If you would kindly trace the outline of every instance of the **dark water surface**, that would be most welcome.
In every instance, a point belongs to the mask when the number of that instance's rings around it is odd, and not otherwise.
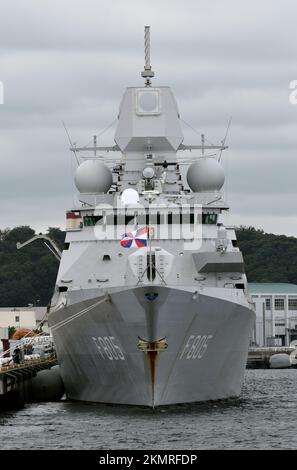
[[[26,405],[22,410],[0,412],[1,449],[173,449],[297,449],[297,369],[283,370],[247,370],[241,397],[235,399],[214,403],[162,407],[156,410],[134,407],[76,403],[64,401],[57,403],[41,403]]]

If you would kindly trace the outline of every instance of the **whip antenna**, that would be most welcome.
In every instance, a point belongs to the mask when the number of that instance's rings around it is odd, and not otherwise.
[[[76,160],[78,167],[79,165],[79,160],[75,149],[75,145],[73,144],[68,131],[64,121],[62,121],[62,124],[64,128],[70,144],[71,145],[71,149],[74,153]]]
[[[232,115],[229,119],[225,135],[224,139],[221,141],[223,148],[225,145],[225,143],[228,135],[232,120]],[[221,149],[221,150],[218,161],[220,162],[222,154],[223,149]]]

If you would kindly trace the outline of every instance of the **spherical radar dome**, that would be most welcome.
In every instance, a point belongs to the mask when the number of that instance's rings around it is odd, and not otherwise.
[[[142,174],[145,179],[152,179],[154,177],[155,173],[154,169],[151,167],[145,167],[143,170]]]
[[[187,181],[190,187],[193,192],[207,192],[216,191],[220,190],[224,183],[225,178],[223,169],[219,162],[215,158],[211,157],[202,157],[195,162],[190,165],[187,172]]]
[[[79,192],[85,194],[92,194],[105,193],[109,190],[111,186],[113,181],[111,172],[107,166],[103,162],[96,160],[85,160],[77,169],[75,175],[75,184]]]
[[[137,191],[135,189],[131,188],[128,188],[124,190],[121,196],[121,200],[122,204],[126,206],[131,205],[138,205],[139,201],[139,195]]]

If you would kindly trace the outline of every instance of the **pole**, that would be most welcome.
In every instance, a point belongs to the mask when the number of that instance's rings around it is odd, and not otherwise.
[[[149,263],[150,275],[150,279],[151,283],[153,281],[152,276],[153,278],[152,260],[152,254],[151,237],[151,228],[149,225],[148,229],[149,247]]]
[[[147,70],[151,70],[150,57],[150,28],[149,26],[145,26],[145,69]]]
[[[263,321],[263,345],[265,348],[266,344],[266,317],[265,312],[266,314],[265,307],[265,300],[264,300],[262,305]]]
[[[275,314],[274,310],[275,304],[275,297],[273,294],[271,297],[271,335],[274,339],[275,337]]]
[[[289,333],[288,316],[288,294],[286,295],[285,296],[284,304],[285,310],[285,346],[289,346],[290,343],[289,338]]]

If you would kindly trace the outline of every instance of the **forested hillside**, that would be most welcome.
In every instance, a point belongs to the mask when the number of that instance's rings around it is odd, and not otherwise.
[[[13,306],[17,307],[26,306],[29,304],[45,306],[49,303],[55,283],[59,262],[47,248],[44,244],[42,240],[37,240],[30,244],[19,250],[16,249],[16,243],[25,241],[34,236],[35,232],[29,226],[22,226],[11,229],[0,230],[0,307]],[[55,228],[49,228],[48,233],[57,243],[62,249],[65,233]]]
[[[261,230],[257,230],[252,227],[242,227],[237,230],[238,243],[244,257],[246,271],[249,282],[285,282],[297,284],[297,238],[293,237],[288,237],[284,235],[277,235],[266,233]]]
[[[23,226],[10,229],[0,230],[0,307],[13,306],[20,307],[30,304],[44,306],[48,304],[52,295],[58,268],[58,261],[45,246],[42,240],[36,241],[20,250],[16,250],[16,241],[24,242],[36,233],[28,226]],[[237,231],[239,246],[243,253],[244,257],[247,275],[250,282],[282,282],[297,283],[297,238],[264,233],[262,230],[257,230],[252,227],[240,227]],[[58,244],[62,250],[65,233],[57,228],[49,228],[48,233]]]

